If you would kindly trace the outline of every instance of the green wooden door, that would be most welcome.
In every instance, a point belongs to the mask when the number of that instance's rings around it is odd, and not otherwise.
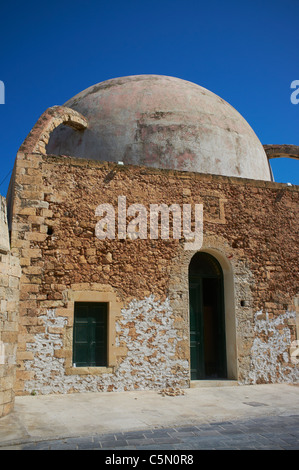
[[[190,322],[190,367],[192,380],[224,378],[227,378],[226,363],[226,352],[223,289],[223,277],[221,268],[218,262],[210,254],[199,252],[193,258],[190,264],[189,271],[189,300]]]
[[[73,339],[73,362],[77,367],[94,366],[107,366],[107,303],[83,303],[80,302],[75,304]]]
[[[191,372],[191,379],[196,380],[204,377],[204,359],[203,326],[201,310],[202,300],[201,279],[192,278],[194,280],[190,279],[189,289],[190,303],[190,350]]]

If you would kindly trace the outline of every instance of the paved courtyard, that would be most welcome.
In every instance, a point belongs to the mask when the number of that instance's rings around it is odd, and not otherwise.
[[[157,391],[145,391],[110,393],[91,393],[63,395],[16,397],[15,408],[13,412],[0,420],[0,450],[65,450],[146,451],[188,451],[221,449],[234,450],[258,449],[263,450],[299,450],[299,386],[284,384],[265,385],[205,387],[186,389],[183,394],[176,396],[163,396]]]
[[[286,417],[271,417],[217,422],[195,426],[174,427],[163,429],[157,429],[96,435],[45,441],[17,446],[21,450],[127,450],[167,450],[171,451],[184,450],[299,450],[299,416],[288,416]]]

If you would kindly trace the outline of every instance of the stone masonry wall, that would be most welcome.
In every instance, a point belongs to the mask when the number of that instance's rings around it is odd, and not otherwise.
[[[110,203],[117,209],[118,196],[127,196],[127,206],[137,202],[148,208],[150,204],[187,204],[203,203],[204,217],[204,246],[225,258],[233,273],[234,305],[229,313],[235,325],[237,374],[234,378],[243,383],[254,383],[297,380],[297,366],[290,356],[290,348],[296,339],[296,297],[298,293],[298,269],[296,257],[298,250],[298,188],[280,184],[191,173],[159,170],[100,162],[19,152],[16,167],[17,190],[14,194],[12,252],[19,256],[22,269],[20,293],[20,312],[17,387],[17,394],[156,388],[167,386],[189,387],[189,310],[186,275],[189,261],[194,253],[185,251],[181,240],[144,239],[100,240],[94,236],[98,219],[94,211],[99,204]],[[75,370],[71,365],[71,354],[74,299],[108,293],[115,295],[119,307],[112,328],[114,332],[111,341],[111,362],[105,370]]]
[[[9,235],[7,222],[6,205],[6,199],[0,195],[0,417],[4,416],[10,412],[14,407],[16,374],[16,358],[18,330],[18,312],[19,290],[20,267],[18,258],[12,255],[10,251]]]

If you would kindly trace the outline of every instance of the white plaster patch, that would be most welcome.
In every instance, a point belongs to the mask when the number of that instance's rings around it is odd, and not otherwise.
[[[99,375],[65,375],[65,360],[54,357],[54,351],[63,347],[61,336],[57,333],[49,333],[49,327],[65,327],[68,320],[64,317],[55,317],[55,310],[48,310],[47,315],[40,317],[43,321],[45,326],[45,332],[35,335],[35,342],[27,344],[27,350],[32,351],[34,355],[34,360],[27,360],[25,364],[26,370],[34,371],[35,378],[26,382],[25,391],[43,394],[96,391],[114,391],[151,389],[169,387],[187,387],[189,379],[189,361],[176,359],[176,347],[180,339],[173,325],[174,321],[173,313],[168,299],[164,302],[156,301],[153,295],[142,300],[134,300],[127,307],[122,309],[120,320],[116,323],[117,344],[125,343],[128,350],[127,355],[113,373],[106,373]]]
[[[255,383],[264,382],[269,383],[294,382],[298,381],[298,368],[293,366],[289,352],[291,344],[291,334],[290,329],[287,324],[287,320],[297,317],[295,312],[288,312],[270,320],[267,312],[264,319],[263,311],[255,313],[255,323],[254,330],[256,335],[251,351],[251,369],[249,375],[249,383]]]
[[[180,339],[177,334],[177,330],[173,326],[173,312],[170,306],[169,299],[162,303],[156,301],[153,295],[141,301],[134,300],[130,303],[127,309],[123,309],[121,318],[117,326],[117,330],[119,334],[118,340],[124,342],[128,349],[128,353],[125,359],[120,365],[116,373],[121,388],[130,384],[131,388],[136,387],[145,389],[186,384],[189,378],[189,366],[188,361],[176,359],[176,347]]]
[[[54,356],[54,351],[57,349],[61,349],[63,345],[60,334],[56,333],[49,333],[49,328],[63,328],[67,323],[67,319],[63,317],[55,317],[55,310],[48,310],[46,315],[40,317],[45,326],[45,332],[35,335],[35,342],[27,344],[27,350],[33,352],[34,356],[33,361],[26,361],[25,366],[26,370],[34,371],[35,375],[35,379],[27,382],[25,389],[26,391],[35,392],[42,387],[43,391],[42,393],[55,393],[55,391],[59,391],[59,387],[57,387],[57,378],[60,377],[64,370],[64,359],[59,359]]]

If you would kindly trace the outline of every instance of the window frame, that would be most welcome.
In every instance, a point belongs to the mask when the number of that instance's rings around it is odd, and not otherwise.
[[[114,373],[119,357],[125,357],[127,349],[116,345],[116,321],[120,318],[121,314],[122,303],[117,298],[116,294],[107,288],[107,291],[90,290],[87,285],[86,290],[82,290],[68,289],[65,293],[68,300],[66,309],[61,309],[61,315],[63,315],[62,310],[67,314],[68,319],[68,323],[65,329],[65,333],[63,342],[64,346],[60,356],[65,358],[65,375],[100,375],[106,373]],[[107,303],[107,366],[85,366],[75,367],[73,363],[73,341],[74,315],[75,303],[84,302],[92,303],[96,302],[103,303]],[[80,284],[81,289],[86,285]]]
[[[106,302],[75,302],[74,307],[73,345],[73,367],[107,367],[108,359],[108,324],[109,304]],[[103,350],[100,356],[98,358],[96,351],[97,347],[100,345],[100,341],[96,337],[96,330],[98,327],[103,328]],[[87,336],[87,341],[80,341],[78,337],[80,328]],[[84,351],[85,361],[79,361],[80,349],[80,345],[83,345]],[[93,362],[101,362],[101,364],[93,364]],[[95,311],[97,306],[99,307],[99,311]],[[84,363],[78,366],[77,363]],[[83,309],[88,309],[85,313]]]

